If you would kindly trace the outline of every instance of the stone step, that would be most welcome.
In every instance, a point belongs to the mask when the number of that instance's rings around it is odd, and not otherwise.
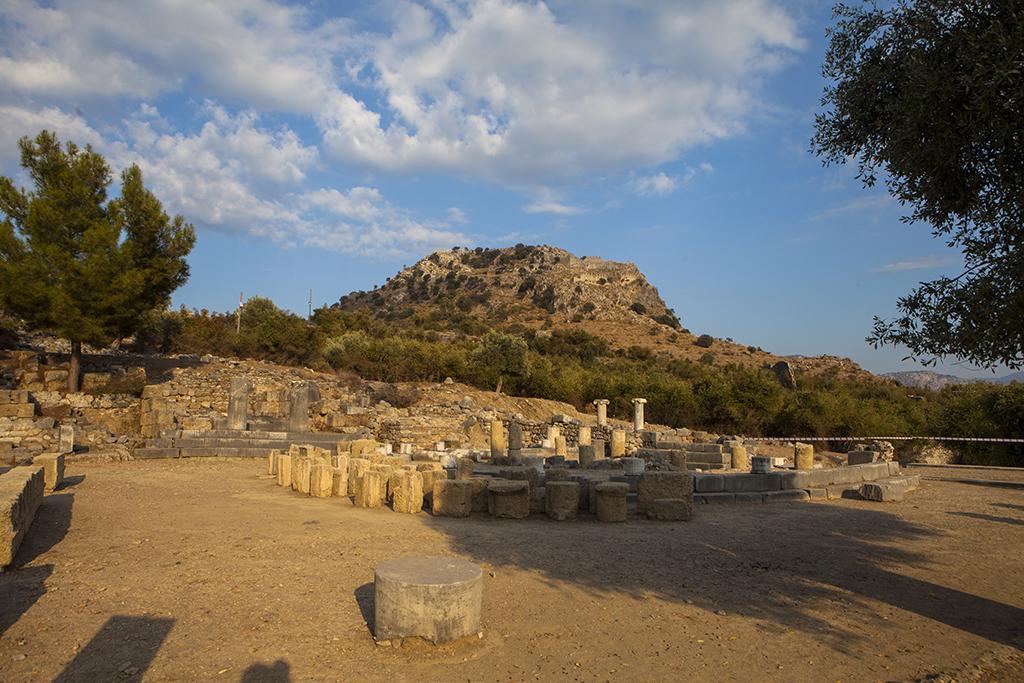
[[[204,438],[182,438],[173,440],[171,447],[186,448],[252,448],[288,450],[290,444],[301,445],[314,445],[327,448],[333,451],[338,440],[328,442],[324,441],[313,442],[306,440],[252,439]]]
[[[247,431],[218,429],[212,430],[177,430],[169,432],[165,435],[173,438],[214,438],[270,440],[281,440],[296,443],[304,442],[313,443],[324,441],[334,442],[346,440],[353,440],[360,437],[354,434],[346,434],[331,432],[302,432],[251,430]]]
[[[716,453],[701,453],[688,451],[686,454],[687,463],[703,463],[728,465],[731,464],[731,455]]]

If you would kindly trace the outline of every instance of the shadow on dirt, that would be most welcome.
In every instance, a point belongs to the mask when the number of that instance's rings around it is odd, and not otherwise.
[[[360,586],[355,590],[353,594],[367,628],[371,637],[374,635],[375,623],[375,590],[374,583],[370,582]]]
[[[174,624],[174,619],[152,617],[119,615],[109,618],[99,631],[53,681],[60,683],[69,683],[73,681],[141,681]]]
[[[1024,520],[1015,518],[971,512],[961,511],[951,511],[946,514],[980,520],[1022,526],[1024,526]]]
[[[924,616],[997,643],[1020,647],[1024,633],[1024,610],[893,571],[894,567],[924,566],[930,561],[911,550],[908,542],[938,535],[934,530],[911,524],[888,512],[827,504],[797,503],[698,509],[690,523],[658,523],[632,517],[625,525],[600,524],[587,514],[572,523],[557,523],[533,516],[527,521],[429,517],[430,524],[450,537],[453,549],[479,562],[539,572],[553,583],[574,584],[598,593],[654,597],[693,604],[710,612],[743,616],[815,635],[837,651],[850,651],[850,643],[862,637],[820,615],[853,606],[868,612],[878,612],[877,601]]]
[[[243,674],[239,683],[287,683],[291,682],[290,667],[286,661],[280,659],[269,665],[259,663],[249,666]]]
[[[46,581],[53,572],[53,565],[27,566],[35,559],[52,548],[66,536],[71,523],[74,496],[71,492],[45,495],[31,526],[22,542],[12,564],[0,576],[0,635],[6,632],[46,591]]]

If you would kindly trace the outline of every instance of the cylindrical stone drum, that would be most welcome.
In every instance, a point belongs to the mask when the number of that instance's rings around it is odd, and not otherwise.
[[[449,557],[408,557],[386,561],[376,568],[374,577],[375,599],[375,637],[379,642],[410,637],[420,637],[437,644],[480,633],[483,579],[480,567],[465,560]]]
[[[513,481],[509,480],[494,480],[488,483],[487,494],[488,511],[492,516],[500,518],[522,519],[528,517],[530,512],[530,502],[529,483],[524,480]]]
[[[595,487],[597,499],[596,506],[598,520],[602,522],[622,522],[626,521],[627,509],[626,499],[629,488],[629,484],[617,482],[604,482]]]
[[[545,486],[545,512],[549,518],[558,521],[572,520],[576,518],[579,507],[579,484],[571,481],[548,481]]]
[[[733,446],[731,453],[731,469],[744,470],[749,469],[749,461],[746,448],[742,446]]]
[[[808,470],[813,469],[814,463],[814,448],[812,444],[796,443],[794,451],[795,468],[798,470]]]

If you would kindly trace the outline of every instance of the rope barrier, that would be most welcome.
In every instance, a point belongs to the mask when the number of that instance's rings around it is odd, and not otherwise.
[[[818,441],[899,441],[922,440],[962,442],[1003,443],[1015,444],[1024,442],[1024,438],[995,438],[973,437],[949,437],[927,436],[841,436],[837,437],[749,437],[744,440],[757,441],[799,441],[803,442]]]

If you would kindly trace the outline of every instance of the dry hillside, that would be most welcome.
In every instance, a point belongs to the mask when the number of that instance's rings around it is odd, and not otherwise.
[[[688,331],[636,265],[589,256],[579,257],[555,246],[517,246],[498,249],[457,249],[435,252],[387,280],[386,284],[369,292],[354,292],[341,298],[337,306],[347,311],[362,310],[377,318],[451,332],[466,331],[466,319],[489,327],[541,329],[577,328],[606,340],[613,350],[647,349],[656,354],[697,361],[705,357],[717,365],[733,363],[748,366],[767,366],[783,358],[755,347],[716,338],[709,347],[698,345],[698,336]],[[786,358],[797,371],[817,373],[833,370],[843,375],[871,376],[849,359],[823,356],[808,358]]]

